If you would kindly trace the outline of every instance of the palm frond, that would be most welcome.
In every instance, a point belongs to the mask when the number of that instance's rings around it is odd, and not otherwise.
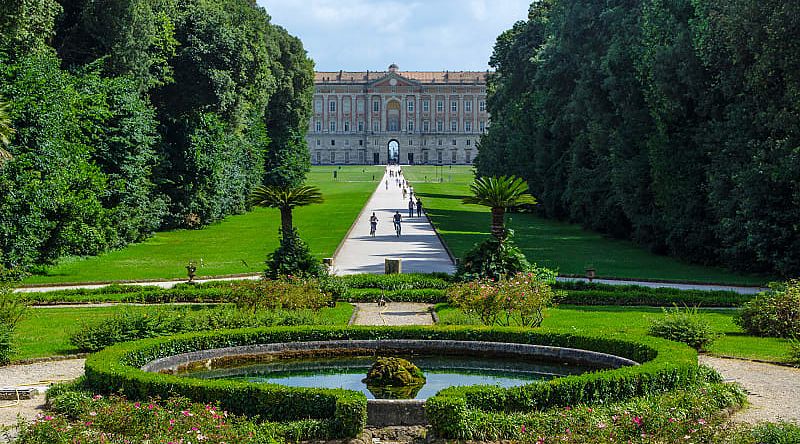
[[[0,145],[5,146],[10,145],[10,139],[14,132],[14,130],[11,125],[12,123],[9,113],[9,103],[0,101]],[[10,154],[5,151],[2,152],[6,154],[10,157]]]
[[[325,202],[322,194],[318,187],[305,185],[294,187],[260,186],[255,188],[251,193],[248,200],[249,205],[256,206],[274,208],[292,208],[310,205],[311,204]]]
[[[494,208],[510,208],[526,204],[533,205],[537,203],[536,199],[529,193],[527,184],[524,179],[513,176],[502,176],[500,177],[490,177],[478,178],[471,184],[470,189],[473,195],[463,199],[462,202],[466,204],[474,204],[486,206]]]

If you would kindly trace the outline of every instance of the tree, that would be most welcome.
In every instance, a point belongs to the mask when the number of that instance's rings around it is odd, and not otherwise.
[[[288,236],[294,231],[293,224],[293,209],[297,207],[305,206],[317,203],[322,203],[324,199],[318,187],[306,185],[302,185],[294,187],[260,186],[255,188],[250,196],[250,204],[254,206],[276,208],[280,210],[281,218],[281,228],[284,238]]]
[[[0,164],[12,158],[11,154],[2,148],[10,144],[10,138],[13,134],[14,130],[11,125],[11,120],[8,112],[9,104],[0,100]]]
[[[528,187],[524,179],[513,176],[502,176],[498,177],[477,178],[470,187],[473,195],[463,199],[464,204],[475,204],[490,207],[492,215],[491,233],[497,240],[502,241],[507,235],[504,223],[504,216],[507,209],[527,205],[534,205],[538,202],[528,191]]]

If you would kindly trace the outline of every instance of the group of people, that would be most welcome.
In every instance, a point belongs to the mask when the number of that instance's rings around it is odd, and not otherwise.
[[[387,168],[389,178],[393,178],[397,186],[402,188],[403,199],[409,196],[408,205],[408,217],[414,217],[415,209],[417,217],[421,217],[423,205],[419,198],[414,199],[413,189],[409,186],[407,181],[402,176],[402,169],[395,170]],[[402,216],[399,209],[393,214],[392,219],[397,237],[401,236],[402,226]],[[369,219],[370,225],[370,236],[374,237],[376,232],[378,221],[379,220],[374,211]],[[387,191],[389,187],[389,179],[385,181]]]

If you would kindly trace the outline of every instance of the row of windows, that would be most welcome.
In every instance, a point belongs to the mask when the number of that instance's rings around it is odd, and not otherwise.
[[[342,152],[330,151],[327,156],[324,156],[325,160],[330,163],[335,163],[343,161],[346,163],[350,163],[351,159],[351,153],[348,151]],[[319,164],[323,162],[323,151],[315,151],[315,163]],[[444,159],[444,150],[437,150],[436,155],[436,159],[437,163],[443,163]],[[358,163],[365,164],[366,157],[366,153],[363,151],[358,151]],[[422,163],[426,164],[430,162],[429,153],[428,151],[422,151]],[[472,163],[472,154],[471,150],[465,150],[465,163]],[[457,163],[457,151],[452,149],[450,159],[452,163]],[[409,156],[409,162],[413,159],[411,153]]]
[[[458,142],[457,139],[452,139],[449,144],[453,146],[458,146]],[[322,146],[322,140],[317,138],[315,144],[318,148]],[[437,139],[437,146],[444,146],[444,139]],[[381,140],[376,139],[373,141],[373,145],[377,146],[382,144]],[[464,146],[472,146],[472,140],[466,139]],[[408,146],[414,146],[414,139],[408,139]],[[330,146],[336,146],[336,140],[331,138],[330,142]],[[350,140],[345,138],[344,142],[344,146],[350,146]],[[364,146],[364,140],[359,138],[358,142],[358,146]],[[427,140],[422,140],[422,146],[428,146]],[[369,140],[367,140],[367,144],[369,145]]]
[[[450,122],[450,132],[459,132],[459,122],[455,120]],[[464,121],[464,132],[469,133],[473,131],[472,121]],[[422,132],[430,132],[430,121],[425,119],[422,123]],[[337,121],[330,121],[328,130],[332,133],[337,132]],[[444,121],[436,121],[436,132],[444,132]],[[407,131],[411,132],[415,131],[415,123],[412,119],[407,122]],[[343,121],[343,132],[351,132],[351,125],[349,121]],[[372,132],[380,132],[380,121],[373,121]],[[478,131],[483,134],[486,129],[486,125],[485,121],[479,121]],[[322,133],[322,122],[318,120],[315,123],[315,132]],[[357,122],[357,132],[363,132],[365,126],[363,121]],[[397,128],[390,127],[390,131],[397,131]]]
[[[406,100],[407,112],[411,113],[415,112],[415,100]],[[464,112],[472,112],[473,108],[473,101],[469,100],[464,100]],[[440,113],[444,112],[445,101],[441,100],[436,100],[436,111]],[[337,112],[337,100],[330,100],[328,111],[332,113]],[[430,112],[430,100],[422,100],[422,112]],[[342,109],[345,114],[350,113],[351,109],[350,101],[343,101]],[[458,113],[459,101],[450,101],[450,110],[454,113]],[[373,112],[378,113],[381,109],[381,100],[373,100]],[[315,112],[318,114],[322,112],[322,101],[318,99],[315,103]],[[364,102],[359,100],[357,103],[357,113],[364,113]],[[480,112],[486,112],[486,102],[481,100],[478,107]]]

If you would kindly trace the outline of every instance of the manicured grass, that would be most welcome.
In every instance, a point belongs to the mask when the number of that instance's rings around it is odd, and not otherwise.
[[[24,284],[182,278],[186,276],[186,266],[189,261],[203,262],[197,271],[198,276],[206,276],[261,272],[266,255],[278,246],[278,231],[280,219],[278,210],[257,208],[246,214],[232,216],[201,230],[178,230],[158,233],[147,241],[96,257],[80,258],[66,258],[47,270],[47,274],[32,276]],[[382,177],[383,167],[352,167],[337,168],[338,178],[334,182],[332,172],[337,167],[314,167],[308,176],[308,183],[321,187],[326,203],[295,209],[294,221],[303,239],[307,241],[313,253],[319,258],[331,256]]]
[[[542,327],[546,329],[568,329],[576,332],[631,335],[645,335],[651,321],[663,315],[662,309],[643,307],[594,306],[587,307],[563,305],[547,311]],[[783,339],[748,336],[733,322],[734,310],[720,309],[698,309],[702,316],[712,325],[714,330],[722,334],[709,348],[709,353],[720,355],[777,362],[784,362],[788,358],[789,342]],[[476,319],[465,316],[461,311],[446,304],[439,304],[436,309],[442,324],[478,323]]]
[[[508,214],[507,219],[508,227],[515,231],[515,240],[530,260],[546,267],[558,269],[561,274],[583,275],[588,265],[593,266],[600,277],[760,285],[770,280],[762,276],[749,276],[733,273],[720,268],[693,265],[668,257],[653,254],[632,242],[607,238],[598,233],[582,229],[579,225],[550,220],[528,214]],[[428,213],[454,255],[461,257],[474,245],[489,236],[490,217],[488,207],[461,204],[461,199],[469,194],[469,185],[473,179],[472,167],[460,166],[405,166],[402,171],[422,200]]]
[[[19,360],[77,353],[77,349],[69,343],[69,336],[88,323],[97,323],[124,310],[131,311],[142,311],[151,312],[156,310],[175,309],[186,309],[188,306],[134,306],[121,304],[116,306],[102,307],[58,308],[39,308],[29,309],[22,321],[16,326],[14,340],[18,352],[12,359]],[[353,306],[346,303],[337,303],[336,307],[320,309],[320,315],[328,319],[332,325],[347,325],[353,311]],[[191,309],[200,309],[204,305],[191,305]]]

